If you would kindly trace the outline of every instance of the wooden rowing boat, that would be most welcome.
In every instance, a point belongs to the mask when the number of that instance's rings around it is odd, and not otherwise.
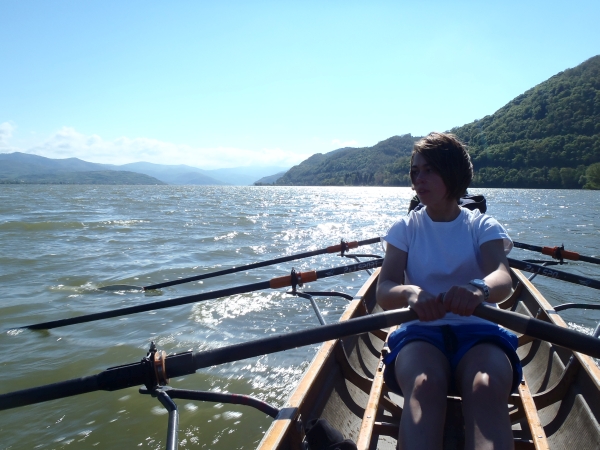
[[[359,449],[395,449],[399,419],[402,413],[403,401],[402,397],[389,392],[383,382],[381,355],[388,329],[324,343],[310,365],[302,380],[261,441],[259,449],[306,449],[305,428],[311,419],[324,418],[346,438],[356,442]],[[516,449],[553,449],[574,448],[579,450],[600,448],[600,371],[591,357],[523,335],[519,339],[518,353],[523,365],[524,378],[517,393],[511,396],[508,402]],[[564,327],[565,323],[528,279],[520,271],[512,270],[513,294],[499,306]],[[448,397],[447,415],[444,434],[444,449],[457,449],[465,446],[460,397]],[[378,270],[365,283],[340,320],[342,321],[380,311],[374,298]]]

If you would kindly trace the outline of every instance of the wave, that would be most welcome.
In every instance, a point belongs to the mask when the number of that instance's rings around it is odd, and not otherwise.
[[[0,231],[25,231],[29,232],[48,231],[71,229],[83,229],[87,227],[84,223],[72,221],[68,222],[51,221],[37,222],[13,221],[0,223]]]
[[[92,228],[110,228],[112,227],[127,228],[143,223],[149,223],[149,220],[131,219],[125,219],[121,220],[109,220],[92,222],[70,221],[44,221],[40,222],[20,221],[7,221],[0,224],[0,231],[24,231],[29,232],[48,231],[81,229]]]

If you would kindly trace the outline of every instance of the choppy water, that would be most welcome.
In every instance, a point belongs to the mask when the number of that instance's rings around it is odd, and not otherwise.
[[[359,240],[382,235],[399,216],[404,214],[413,192],[407,188],[369,188],[118,186],[4,186],[0,186],[0,389],[2,393],[101,372],[108,367],[140,361],[152,340],[168,352],[197,351],[319,325],[308,301],[286,295],[284,289],[264,291],[46,331],[7,331],[19,326],[263,281],[289,273],[292,266],[304,271],[348,264],[352,261],[329,255],[163,289],[162,296],[98,291],[96,287],[116,283],[144,285],[321,248],[338,243],[340,239]],[[167,413],[154,398],[137,394],[137,387],[113,392],[98,392],[0,412],[0,449],[163,448],[167,423]],[[545,190],[481,190],[488,200],[489,212],[505,225],[514,240],[535,245],[561,245],[586,255],[600,255],[600,192]],[[318,347],[312,346],[206,369],[171,383],[176,387],[251,394],[281,407]],[[263,414],[242,406],[180,401],[180,448],[254,448],[272,421]],[[599,291],[537,276],[536,285],[551,303],[599,301]],[[311,283],[313,289],[355,293],[368,275],[351,274]],[[600,318],[600,312],[567,311],[562,316],[574,326],[590,331]],[[336,321],[348,303],[339,297],[318,299],[327,321]],[[599,279],[600,267],[585,263],[570,263],[561,269]],[[514,249],[513,258],[537,258],[541,255]],[[358,251],[381,253],[377,245]]]

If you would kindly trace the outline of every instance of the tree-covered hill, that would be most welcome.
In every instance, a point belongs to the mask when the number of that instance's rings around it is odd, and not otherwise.
[[[585,185],[585,173],[589,166],[600,161],[600,56],[596,56],[576,67],[560,73],[520,95],[492,115],[453,130],[469,147],[476,171],[474,185],[493,187],[527,187],[550,188],[556,187],[575,188]]]
[[[494,113],[472,123],[451,129],[469,146],[475,169],[473,186],[490,187],[553,188],[576,188],[597,186],[591,180],[599,167],[593,165],[600,162],[600,54],[571,69],[565,70],[522,94]],[[418,139],[409,135],[393,137],[367,148],[344,148],[325,154],[317,154],[289,170],[276,184],[287,185],[359,185],[406,186],[410,184],[408,176],[410,152],[414,141]]]
[[[401,136],[395,136],[378,143],[374,147],[360,148],[343,148],[324,154],[315,154],[300,164],[291,168],[285,175],[277,180],[276,185],[398,185],[406,182],[405,178],[406,172],[398,171],[396,165],[406,163],[410,156],[416,138],[408,134]]]

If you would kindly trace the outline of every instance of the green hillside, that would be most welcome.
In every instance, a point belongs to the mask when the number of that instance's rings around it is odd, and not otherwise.
[[[166,183],[149,176],[134,172],[106,170],[104,171],[68,172],[61,172],[30,174],[11,178],[0,178],[0,184],[76,184],[80,185],[84,184],[105,185],[165,185]]]
[[[600,163],[600,56],[595,56],[575,68],[566,70],[525,92],[491,115],[463,126],[451,129],[469,146],[475,169],[474,186],[489,187],[552,188],[576,188],[597,186],[600,181],[595,178],[599,168],[593,163]],[[359,185],[408,186],[409,157],[413,142],[419,138],[409,135],[391,137],[372,147],[340,149],[326,154],[316,154],[292,169],[277,181],[277,185]]]
[[[573,188],[582,187],[586,181],[584,176],[589,166],[600,161],[600,56],[596,56],[575,68],[562,72],[522,94],[492,115],[453,130],[469,147],[476,171],[474,185],[490,187],[527,187],[550,188],[558,187]]]
[[[342,148],[326,154],[315,154],[300,164],[292,168],[282,177],[277,180],[276,185],[402,185],[406,183],[410,155],[416,138],[409,135],[395,136],[378,143],[374,147],[360,148]],[[407,169],[403,171],[405,165]]]

